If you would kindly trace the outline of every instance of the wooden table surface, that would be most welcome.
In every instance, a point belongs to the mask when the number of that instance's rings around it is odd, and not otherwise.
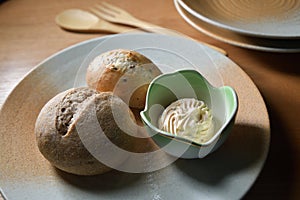
[[[300,53],[289,54],[260,52],[232,46],[213,39],[195,30],[180,17],[175,8],[172,1],[150,0],[109,0],[113,3],[129,11],[134,15],[139,18],[161,26],[179,31],[195,39],[209,43],[225,49],[228,53],[229,58],[238,64],[252,79],[260,91],[265,101],[269,113],[271,128],[271,141],[269,154],[264,167],[256,182],[244,198],[249,199],[300,199],[300,130],[299,126],[300,104]],[[59,28],[54,21],[55,15],[65,9],[74,8],[81,8],[86,9],[99,1],[93,0],[77,0],[67,1],[53,0],[49,1],[27,0],[9,0],[0,4],[0,102],[1,106],[6,98],[16,85],[35,65],[56,52],[76,43],[89,39],[105,35],[106,34],[80,34],[66,31]]]

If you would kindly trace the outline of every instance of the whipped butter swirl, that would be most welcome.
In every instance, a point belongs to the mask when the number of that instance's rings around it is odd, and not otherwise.
[[[168,132],[176,136],[182,137],[193,141],[199,143],[203,143],[209,140],[213,135],[213,121],[212,117],[211,112],[204,102],[193,98],[185,98],[176,101],[169,105],[163,112],[160,118],[159,117],[158,125],[161,130]]]

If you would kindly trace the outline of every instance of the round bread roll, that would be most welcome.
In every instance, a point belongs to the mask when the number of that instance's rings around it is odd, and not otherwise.
[[[120,97],[126,103],[132,108],[143,109],[145,105],[146,94],[150,82],[157,76],[161,74],[161,72],[157,66],[150,60],[141,54],[137,52],[128,50],[120,49],[109,51],[96,57],[90,64],[87,70],[86,79],[88,86],[102,92],[108,91],[112,91],[116,95]]]
[[[100,93],[93,89],[87,88],[74,88],[63,92],[52,98],[41,110],[35,125],[35,131],[37,143],[40,151],[45,158],[56,167],[67,172],[79,175],[91,175],[102,174],[112,169],[97,159],[92,155],[102,155],[99,157],[109,159],[109,165],[118,166],[128,158],[122,154],[118,155],[118,151],[115,151],[115,146],[126,151],[132,151],[135,147],[135,137],[132,137],[136,130],[134,126],[136,122],[132,113],[127,104],[118,97],[109,92]]]

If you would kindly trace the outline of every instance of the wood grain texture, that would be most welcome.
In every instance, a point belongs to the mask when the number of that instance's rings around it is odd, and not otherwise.
[[[266,53],[236,47],[217,41],[196,31],[183,20],[176,11],[172,1],[146,0],[125,0],[121,1],[115,0],[108,1],[127,10],[139,18],[161,26],[179,31],[193,38],[224,48],[228,53],[229,57],[238,64],[252,79],[259,89],[266,103],[269,112],[271,123],[271,140],[270,151],[264,167],[259,177],[244,199],[300,199],[300,193],[300,130],[299,126],[300,100],[300,53],[293,54]],[[75,8],[87,8],[97,3],[96,0],[79,1],[81,0],[66,1],[10,0],[0,4],[0,102],[1,106],[9,94],[23,77],[40,62],[58,51],[71,45],[91,38],[100,37],[104,34],[81,34],[65,31],[56,26],[54,16],[64,9]]]

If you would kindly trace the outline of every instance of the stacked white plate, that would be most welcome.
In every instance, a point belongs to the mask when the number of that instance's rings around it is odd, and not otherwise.
[[[272,52],[284,52],[288,53],[295,52],[300,52],[300,0],[265,0],[261,1],[253,0],[173,0],[177,10],[184,20],[201,32],[218,40],[234,45],[246,48]]]

